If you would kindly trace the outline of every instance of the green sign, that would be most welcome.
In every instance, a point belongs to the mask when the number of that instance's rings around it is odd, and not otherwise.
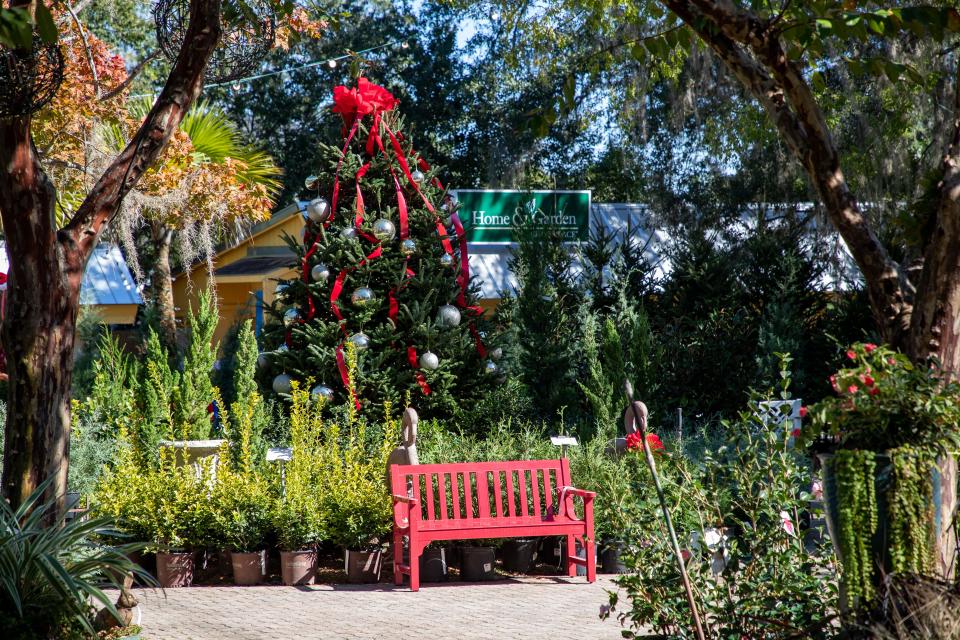
[[[589,234],[591,191],[547,191],[543,190],[527,191],[505,190],[455,190],[460,205],[459,212],[469,242],[490,243],[510,243],[514,241],[513,228],[532,222],[555,226],[560,229],[569,241],[586,240]]]

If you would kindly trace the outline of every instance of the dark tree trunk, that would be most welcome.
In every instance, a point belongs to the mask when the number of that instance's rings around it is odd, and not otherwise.
[[[151,281],[151,286],[153,294],[153,301],[157,313],[162,342],[172,355],[178,353],[178,346],[176,320],[170,261],[170,253],[174,232],[160,222],[155,221],[150,224],[154,243],[157,250],[156,260]]]
[[[84,267],[107,223],[116,215],[123,197],[137,182],[145,170],[155,161],[201,89],[204,69],[219,39],[220,0],[191,0],[190,20],[183,47],[160,94],[134,138],[103,173],[66,227],[57,231],[54,224],[55,192],[39,161],[31,139],[29,117],[0,119],[0,211],[11,268],[8,289],[7,315],[2,332],[3,348],[8,361],[9,385],[2,482],[2,496],[15,508],[43,482],[52,479],[44,497],[47,501],[56,498],[61,512],[65,500],[70,434],[70,394],[79,292]]]

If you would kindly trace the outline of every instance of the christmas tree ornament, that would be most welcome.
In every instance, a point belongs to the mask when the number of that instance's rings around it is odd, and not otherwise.
[[[491,360],[487,360],[484,365],[484,373],[488,375],[492,375],[498,373],[499,369],[496,363]]]
[[[285,374],[278,374],[273,380],[272,387],[274,392],[278,394],[289,394],[292,389],[292,381],[289,375]]]
[[[308,218],[315,223],[321,223],[327,220],[330,214],[330,210],[329,203],[323,198],[318,197],[310,201],[306,208]]]
[[[410,238],[406,238],[401,243],[401,252],[406,256],[410,256],[414,255],[417,251],[417,246],[416,241]]]
[[[382,242],[386,242],[392,240],[396,234],[396,228],[393,222],[387,219],[378,219],[373,226],[373,235]]]
[[[281,344],[276,350],[276,352],[280,353],[284,353],[289,351],[289,347],[285,344]]]
[[[439,362],[437,355],[429,351],[427,351],[420,355],[419,360],[420,369],[430,370],[434,370],[438,368]]]
[[[411,178],[417,183],[421,183],[425,179],[425,175],[418,169],[415,169],[411,174]]]
[[[334,396],[334,392],[331,388],[321,384],[322,385],[316,385],[311,391],[311,395],[314,400],[323,400],[326,404],[332,401]]]
[[[447,328],[452,328],[458,326],[461,320],[461,313],[455,306],[448,304],[441,306],[438,311],[438,324]]]
[[[311,175],[305,178],[304,184],[305,188],[311,190],[318,188],[319,179],[317,175]]]
[[[440,257],[440,262],[441,266],[448,268],[454,266],[454,260],[452,255],[445,253]]]
[[[274,293],[276,299],[281,299],[286,295],[289,285],[287,282],[281,281],[276,285]]]
[[[351,297],[351,303],[355,306],[361,308],[367,306],[375,300],[374,292],[369,287],[359,287],[352,292]]]
[[[355,228],[351,226],[349,226],[340,231],[340,235],[342,239],[349,240],[355,240],[357,237],[357,232]]]
[[[370,345],[370,341],[368,336],[364,332],[360,332],[352,335],[349,339],[356,347],[358,351],[363,351],[368,349]]]
[[[323,263],[318,263],[311,268],[311,278],[316,282],[326,282],[330,275],[329,267]]]
[[[299,321],[300,317],[299,311],[294,308],[290,308],[285,311],[283,317],[283,322],[285,327],[289,328]]]
[[[494,361],[500,361],[503,355],[503,351],[501,347],[497,347],[489,352],[490,358]]]
[[[261,352],[257,358],[256,364],[259,369],[264,370],[269,366],[269,359],[266,353]]]
[[[502,370],[496,378],[496,382],[499,384],[502,384],[506,382],[507,378],[507,373],[503,371]]]
[[[458,208],[459,204],[458,198],[455,193],[449,193],[446,198],[443,204],[443,209],[449,213],[453,213]]]

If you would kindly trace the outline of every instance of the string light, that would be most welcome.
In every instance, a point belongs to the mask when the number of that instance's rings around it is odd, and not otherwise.
[[[354,56],[359,56],[397,45],[404,49],[408,48],[409,44],[405,41],[393,41],[352,53],[348,53],[333,58],[313,61],[297,66],[273,70],[233,80],[228,82],[210,83],[204,85],[204,89],[225,86],[238,90],[242,84],[265,78],[319,66],[326,65],[331,69],[336,68],[339,61],[346,60]],[[156,94],[141,94],[132,96],[132,98],[154,97]]]

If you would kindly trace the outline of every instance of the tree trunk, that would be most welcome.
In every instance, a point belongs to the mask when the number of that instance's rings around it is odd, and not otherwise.
[[[8,361],[9,383],[2,481],[2,495],[15,510],[40,484],[50,479],[43,500],[56,500],[58,509],[50,511],[48,523],[62,510],[65,500],[70,434],[70,396],[76,321],[83,270],[107,223],[117,214],[122,199],[159,155],[202,88],[203,73],[220,36],[220,0],[191,0],[189,25],[183,45],[165,85],[134,138],[103,173],[66,227],[57,231],[54,224],[55,195],[52,183],[44,172],[30,136],[30,116],[0,119],[0,212],[11,269],[8,284],[7,316],[2,329],[3,347]]]
[[[153,291],[154,303],[158,316],[162,342],[172,355],[179,352],[178,346],[175,309],[170,262],[170,252],[174,232],[160,222],[151,222],[151,230],[157,250],[156,262],[151,280],[151,287]]]

